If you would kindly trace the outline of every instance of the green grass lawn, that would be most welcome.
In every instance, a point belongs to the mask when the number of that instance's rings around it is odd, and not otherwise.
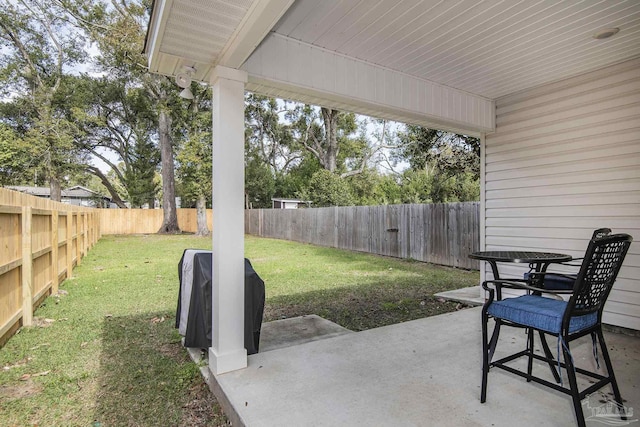
[[[61,285],[61,295],[48,298],[35,314],[36,326],[23,329],[0,350],[0,426],[170,426],[226,425],[227,420],[200,377],[199,372],[180,345],[180,338],[173,327],[178,289],[177,264],[184,248],[211,248],[211,239],[189,236],[111,236],[103,237],[74,271],[74,277]],[[266,284],[267,299],[265,321],[314,313],[354,330],[360,330],[455,310],[456,304],[436,301],[432,293],[478,284],[478,273],[439,267],[418,263],[270,239],[261,239],[247,236],[246,255]]]

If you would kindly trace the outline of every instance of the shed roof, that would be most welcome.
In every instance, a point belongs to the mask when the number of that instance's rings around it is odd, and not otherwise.
[[[94,198],[98,197],[103,199],[110,200],[109,198],[82,186],[77,185],[69,188],[61,190],[61,196],[67,198]],[[5,188],[40,197],[50,197],[50,187],[25,186],[8,186]]]

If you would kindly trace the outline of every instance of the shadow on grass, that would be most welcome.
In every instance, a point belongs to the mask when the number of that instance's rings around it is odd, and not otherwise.
[[[432,295],[433,290],[421,285],[405,286],[390,286],[386,284],[374,283],[372,284],[326,290],[313,291],[299,294],[278,296],[266,300],[264,322],[304,315],[315,314],[354,331],[360,331],[455,311],[469,307],[463,304],[439,299]]]
[[[191,360],[181,345],[179,336],[173,327],[175,320],[175,314],[165,312],[122,317],[105,317],[102,328],[102,353],[100,359],[97,400],[94,426],[211,426],[226,425],[226,420],[215,399],[202,379],[198,367]]]

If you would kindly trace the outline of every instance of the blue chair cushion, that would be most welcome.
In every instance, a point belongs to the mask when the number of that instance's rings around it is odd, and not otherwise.
[[[577,276],[571,278],[558,275],[552,273],[548,273],[544,275],[544,288],[550,290],[572,290]],[[529,281],[530,273],[526,272],[528,273],[524,273],[524,279]]]
[[[561,331],[563,315],[567,306],[567,302],[534,295],[524,295],[519,297],[506,299],[499,301],[494,301],[489,307],[487,311],[491,316],[548,332],[557,334]],[[572,317],[569,326],[569,334],[574,333],[597,324],[597,312],[585,315]]]

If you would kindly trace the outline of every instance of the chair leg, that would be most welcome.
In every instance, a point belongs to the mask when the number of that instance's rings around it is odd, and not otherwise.
[[[489,365],[489,349],[487,327],[488,320],[488,316],[485,310],[483,310],[482,315],[482,349],[483,353],[482,370],[481,398],[481,403],[485,403],[486,399],[487,384]]]
[[[539,334],[543,350],[546,357],[549,361],[548,364],[556,382],[558,385],[561,381],[558,371],[554,363],[555,358],[548,345],[545,334],[541,331],[539,331]]]
[[[527,332],[527,344],[528,358],[527,375],[527,379],[526,377],[527,382],[531,382],[532,372],[533,361],[534,343],[534,330],[528,327]]]
[[[585,420],[580,399],[579,394],[574,363],[569,348],[569,344],[566,340],[562,348],[567,374],[569,381],[573,405],[578,427],[585,427]]]
[[[601,328],[598,328],[597,332],[598,340],[600,344],[602,354],[606,367],[608,376],[609,376],[615,399],[616,402],[620,411],[621,419],[623,420],[627,420],[621,395],[613,369],[613,368]]]

